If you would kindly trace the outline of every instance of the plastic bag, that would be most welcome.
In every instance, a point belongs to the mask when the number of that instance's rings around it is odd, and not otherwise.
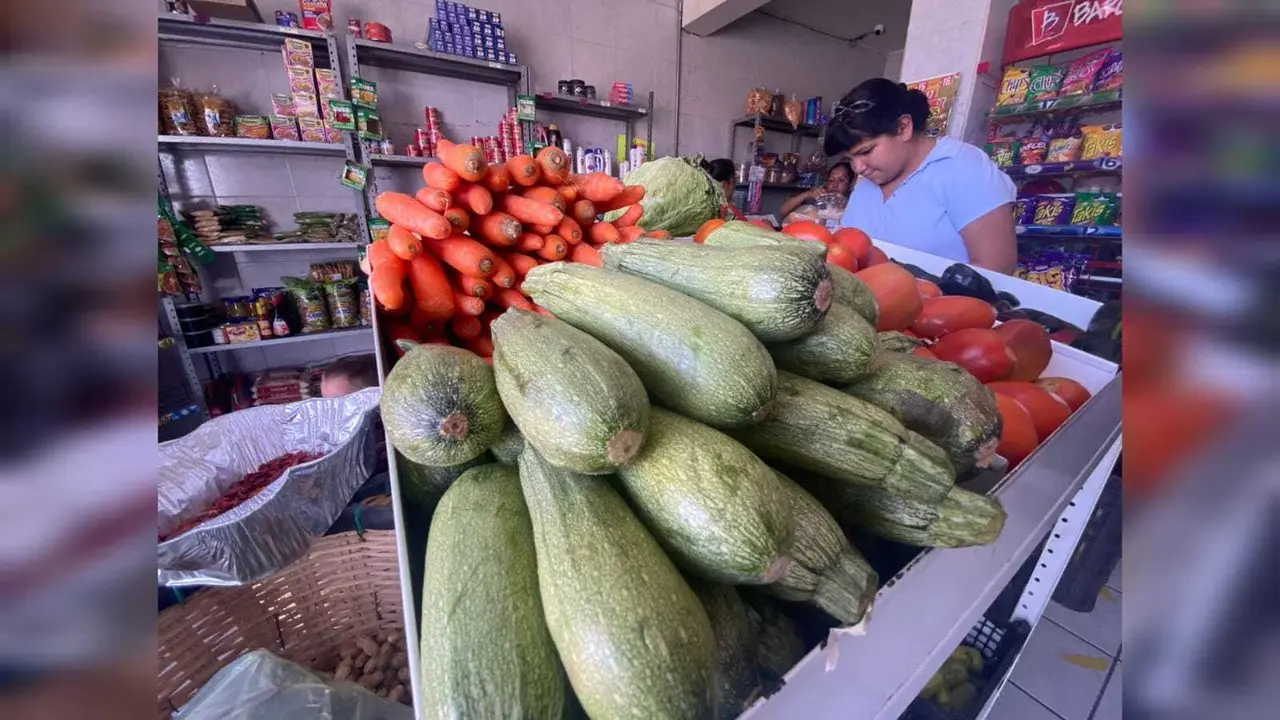
[[[996,293],[989,280],[970,266],[960,263],[955,263],[944,270],[937,284],[945,295],[962,295],[976,298],[993,304],[997,298]]]
[[[798,128],[803,117],[804,106],[793,93],[784,105],[784,113],[787,120],[792,124],[793,128]]]
[[[224,720],[228,718],[239,720],[413,720],[412,707],[383,699],[357,684],[343,681],[325,681],[303,666],[277,656],[266,650],[259,649],[244,654],[217,672],[184,707],[174,714],[175,720]]]
[[[347,279],[324,284],[325,296],[329,310],[331,325],[334,329],[343,329],[357,327],[360,322],[360,309],[358,299],[358,292],[354,286],[355,280]]]
[[[301,333],[305,334],[331,330],[331,324],[329,314],[327,310],[324,286],[304,279],[291,277],[282,277],[281,279],[291,296],[302,321]]]
[[[770,111],[773,98],[773,94],[762,88],[757,87],[750,90],[747,97],[747,106],[746,111],[748,115],[768,115]]]

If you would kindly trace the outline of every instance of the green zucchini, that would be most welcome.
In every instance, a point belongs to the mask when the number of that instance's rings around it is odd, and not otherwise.
[[[469,461],[453,466],[442,467],[423,465],[410,460],[401,453],[396,451],[395,456],[401,493],[405,501],[424,513],[423,517],[429,517],[443,495],[462,474],[473,467],[494,462],[488,453],[483,453]]]
[[[792,552],[795,561],[780,581],[765,588],[784,599],[799,601],[811,601],[846,626],[854,625],[862,618],[878,590],[878,577],[860,553],[851,547],[840,526],[823,505],[792,480],[775,471],[776,476],[787,491],[795,520],[796,529]]]
[[[924,344],[922,340],[899,331],[883,331],[878,333],[879,344],[882,349],[888,352],[908,353]]]
[[[993,392],[956,364],[900,353],[883,353],[875,359],[868,375],[842,390],[886,410],[909,428],[938,444],[948,455],[958,475],[976,466],[985,467],[994,459],[1002,430],[1002,421]]]
[[[383,384],[380,403],[383,422],[392,445],[409,459],[429,466],[453,466],[472,460],[483,453],[498,439],[507,417],[496,388],[492,369],[482,358],[466,350],[440,344],[424,344],[411,347],[388,374]]]
[[[778,395],[767,419],[755,425],[731,430],[730,434],[763,458],[795,466],[847,482],[883,488],[926,503],[938,501],[955,482],[955,475],[944,453],[936,446],[905,428],[887,412],[832,388],[784,371],[778,371]]]
[[[844,268],[828,264],[834,295],[834,302],[848,306],[860,315],[873,326],[877,325],[879,311],[877,302],[874,295],[863,281]]]
[[[806,240],[759,227],[751,223],[742,221],[727,221],[710,233],[702,243],[708,246],[741,248],[763,246],[774,246],[803,249],[825,260],[828,248],[822,242]]]
[[[731,584],[765,584],[777,581],[792,562],[789,552],[793,534],[792,512],[786,492],[770,468],[737,441],[705,425],[653,407],[647,444],[631,463],[618,469],[617,476],[637,514],[667,552],[681,565],[708,579]]]
[[[649,400],[640,378],[618,354],[588,334],[560,320],[512,308],[492,322],[494,374],[499,395],[526,442],[532,444],[544,458],[555,465],[586,474],[608,473],[629,461],[643,445],[649,418]]]
[[[728,248],[658,240],[638,240],[629,244],[606,244],[601,253],[605,267],[650,280],[700,300],[741,322],[763,342],[791,341],[814,330],[831,305],[831,284],[826,266],[819,257],[767,247]]]
[[[524,439],[518,428],[512,423],[508,423],[504,428],[499,438],[490,449],[491,454],[499,462],[506,465],[518,466],[519,456],[524,447]]]
[[[823,383],[843,385],[856,381],[865,374],[873,358],[879,350],[875,328],[854,311],[839,303],[833,303],[828,312],[811,333],[795,340],[767,345],[776,367]]]
[[[595,337],[621,355],[637,373],[654,399],[670,409],[714,427],[734,427],[752,423],[764,416],[776,390],[776,373],[771,357],[751,332],[727,315],[681,293],[643,279],[583,264],[558,262],[530,269],[522,288],[539,304],[561,319]]]
[[[445,494],[436,511],[428,537],[422,595],[420,655],[423,717],[528,718],[564,718],[569,686],[543,615],[531,522],[521,492],[520,479],[515,468],[492,464],[468,470]]]
[[[709,619],[715,638],[717,657],[716,717],[727,720],[739,717],[760,690],[759,670],[756,659],[759,643],[757,630],[748,614],[748,609],[735,587],[690,578],[690,585],[700,599]]]
[[[744,588],[738,592],[746,604],[748,617],[756,631],[758,642],[756,660],[763,680],[776,685],[808,652],[795,621],[785,614],[778,603],[767,595]]]
[[[547,625],[576,695],[588,715],[597,718],[702,718],[712,714],[716,646],[713,632],[701,603],[668,557],[605,478],[574,473],[551,465],[528,443],[520,459],[521,484],[532,521],[542,605]]]

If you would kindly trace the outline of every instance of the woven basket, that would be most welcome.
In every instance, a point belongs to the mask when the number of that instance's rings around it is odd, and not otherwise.
[[[165,720],[185,704],[217,671],[247,651],[262,648],[311,668],[332,667],[340,647],[365,634],[404,633],[400,583],[394,531],[369,531],[361,538],[353,532],[319,538],[304,558],[262,582],[240,587],[204,589],[182,604],[165,609],[158,618],[158,694],[160,717]]]

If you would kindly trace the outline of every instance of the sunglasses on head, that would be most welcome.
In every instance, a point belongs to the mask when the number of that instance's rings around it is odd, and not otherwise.
[[[850,115],[856,114],[867,111],[876,106],[874,101],[864,99],[855,101],[847,105],[838,103],[834,106],[831,121],[839,121]]]

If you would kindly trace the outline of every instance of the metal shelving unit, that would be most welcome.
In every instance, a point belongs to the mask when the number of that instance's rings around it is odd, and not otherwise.
[[[555,112],[612,120],[622,121],[626,128],[626,147],[631,148],[635,134],[635,123],[643,119],[646,123],[645,139],[647,148],[652,146],[652,133],[654,92],[649,92],[646,106],[618,104],[603,100],[582,98],[574,96],[568,96],[546,92],[535,95],[535,108]],[[618,158],[619,162],[626,158]]]
[[[432,157],[419,157],[396,155],[379,154],[369,154],[367,158],[368,162],[374,166],[392,166],[421,167],[434,162],[438,162],[438,158]]]
[[[372,340],[373,330],[369,328],[356,328],[315,333],[301,334],[246,343],[221,344],[189,349],[189,354],[207,354],[231,352],[248,349],[267,347],[329,339],[336,337],[348,337],[367,336]]]
[[[733,159],[738,129],[760,127],[768,131],[790,135],[792,139],[790,151],[794,153],[798,152],[801,138],[808,137],[817,138],[821,136],[821,126],[802,124],[798,127],[793,127],[788,121],[761,115],[749,115],[733,120],[730,125],[728,152],[726,157]]]
[[[161,152],[186,151],[270,153],[297,155],[313,155],[343,157],[347,154],[344,144],[228,137],[182,136],[159,135],[157,141]]]
[[[283,243],[239,245],[213,245],[209,246],[212,251],[226,253],[266,251],[309,251],[343,249],[357,250],[361,245],[353,243],[329,242],[327,243]]]

